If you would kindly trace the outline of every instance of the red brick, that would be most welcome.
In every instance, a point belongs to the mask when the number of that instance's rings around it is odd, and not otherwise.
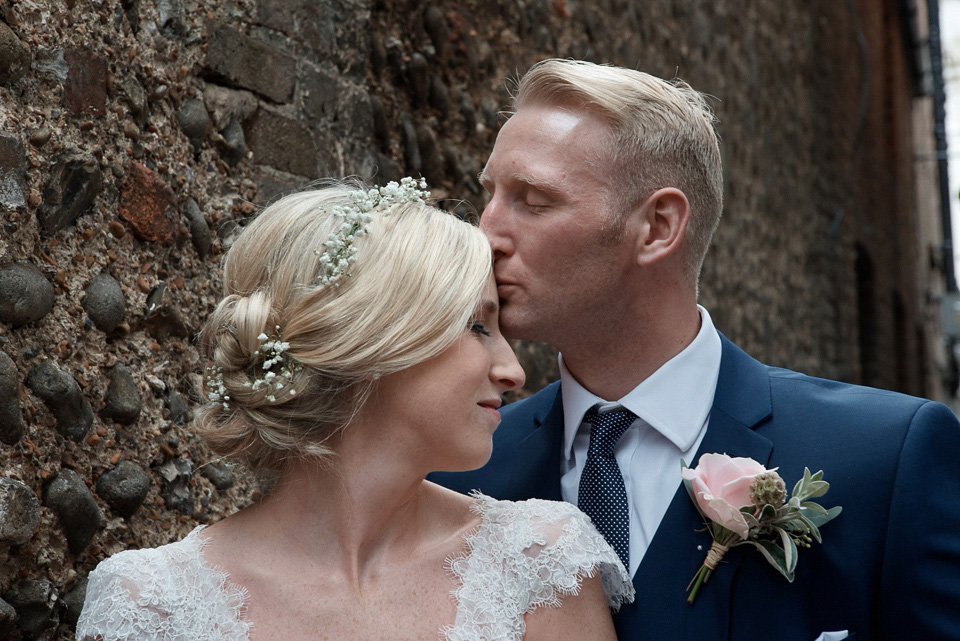
[[[107,62],[105,58],[92,52],[79,49],[71,49],[64,52],[68,70],[63,93],[64,107],[73,114],[85,114],[102,117],[105,113],[106,93],[106,81],[108,70]]]
[[[137,163],[130,164],[122,191],[119,212],[120,217],[129,222],[133,228],[135,236],[141,240],[157,242],[163,244],[169,244],[181,241],[181,236],[175,197],[170,187],[153,171]]]

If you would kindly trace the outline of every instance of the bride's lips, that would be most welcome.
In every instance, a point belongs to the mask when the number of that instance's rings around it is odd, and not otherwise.
[[[502,405],[502,401],[498,398],[495,399],[485,400],[478,403],[478,405],[491,414],[496,416],[497,420],[500,421],[500,414],[498,408]]]

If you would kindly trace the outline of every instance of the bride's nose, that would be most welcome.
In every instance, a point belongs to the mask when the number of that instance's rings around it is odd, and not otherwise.
[[[515,354],[506,339],[501,338],[495,351],[491,371],[491,379],[498,385],[501,393],[517,389],[522,386],[525,380],[525,374]]]

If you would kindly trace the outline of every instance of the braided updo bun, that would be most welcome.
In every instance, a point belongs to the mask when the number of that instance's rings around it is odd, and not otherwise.
[[[290,195],[265,208],[243,231],[225,256],[223,274],[224,296],[202,330],[201,343],[209,364],[206,385],[216,390],[196,414],[196,425],[216,453],[242,460],[258,473],[276,473],[290,457],[310,457],[325,463],[331,461],[331,442],[362,406],[377,378],[412,366],[437,355],[456,342],[468,326],[492,268],[490,247],[478,228],[432,206],[415,202],[389,206],[389,216],[374,207],[367,234],[354,240],[355,253],[348,271],[335,283],[323,285],[322,244],[344,224],[333,212],[335,207],[349,207],[361,184],[339,184]]]

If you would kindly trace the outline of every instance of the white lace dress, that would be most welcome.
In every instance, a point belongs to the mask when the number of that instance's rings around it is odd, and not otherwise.
[[[563,595],[578,593],[582,579],[600,573],[610,606],[615,609],[634,598],[633,584],[619,559],[583,513],[566,503],[537,500],[518,502],[500,501],[475,493],[473,510],[481,516],[480,526],[466,537],[466,549],[461,556],[448,560],[448,568],[457,587],[453,592],[458,607],[454,624],[438,631],[438,636],[449,641],[521,641],[525,632],[524,615],[540,607],[557,605]],[[77,627],[77,640],[84,641],[100,637],[106,641],[248,641],[256,638],[250,623],[244,619],[246,591],[229,580],[229,576],[204,562],[202,525],[181,541],[154,549],[122,552],[102,562],[89,576],[86,600]]]

